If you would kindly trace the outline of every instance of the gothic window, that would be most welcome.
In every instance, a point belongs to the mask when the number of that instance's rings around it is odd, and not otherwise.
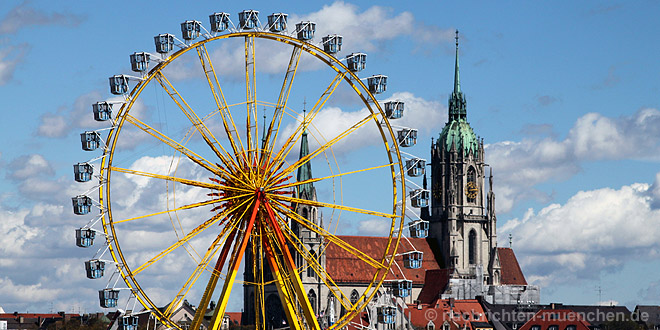
[[[467,201],[471,203],[475,203],[476,202],[476,198],[478,194],[478,187],[476,177],[476,173],[474,167],[470,166],[467,173],[467,183],[465,188],[466,190]]]
[[[307,220],[309,220],[308,212],[307,208],[303,208],[302,213],[302,217],[306,219]]]
[[[468,248],[469,264],[475,264],[476,260],[476,245],[477,241],[476,237],[476,233],[474,229],[472,229],[469,234],[468,241]]]
[[[314,262],[314,264],[318,264],[317,256],[314,250],[311,250],[310,255],[310,262],[308,262],[307,275],[307,277],[317,278],[316,273],[311,265],[311,262]]]
[[[316,298],[317,300],[316,294],[312,288],[308,293],[308,299],[315,313],[317,312],[317,307]]]
[[[357,290],[353,289],[350,295],[350,300],[351,304],[355,305],[357,302],[359,298],[359,294]]]

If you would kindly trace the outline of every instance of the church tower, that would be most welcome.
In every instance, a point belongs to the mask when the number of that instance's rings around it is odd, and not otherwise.
[[[467,120],[466,99],[460,87],[459,64],[458,31],[456,31],[456,48],[454,88],[449,99],[448,120],[437,140],[432,142],[431,159],[431,180],[432,200],[429,236],[436,241],[446,268],[451,269],[452,278],[479,278],[483,276],[483,285],[499,285],[499,264],[496,251],[496,219],[494,209],[494,195],[492,191],[492,171],[489,177],[489,184],[486,188],[483,139],[478,138]],[[489,193],[483,193],[487,187]]]

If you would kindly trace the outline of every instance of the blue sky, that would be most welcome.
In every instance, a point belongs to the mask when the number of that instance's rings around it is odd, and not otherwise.
[[[485,139],[487,161],[494,170],[500,245],[508,246],[508,234],[513,235],[513,246],[529,282],[542,286],[541,301],[586,304],[614,301],[632,308],[637,304],[660,304],[660,280],[654,275],[660,267],[660,225],[660,46],[657,41],[659,4],[651,1],[582,3],[486,2],[390,1],[317,3],[293,1],[276,6],[272,2],[226,3],[199,1],[189,4],[162,0],[157,6],[132,1],[88,2],[3,1],[0,7],[0,97],[3,101],[0,160],[0,305],[6,311],[99,310],[94,292],[105,284],[85,279],[82,266],[89,253],[73,246],[73,229],[85,222],[71,214],[69,198],[82,190],[72,180],[71,165],[89,156],[80,150],[79,133],[93,125],[90,103],[109,98],[107,76],[129,72],[128,54],[153,48],[153,35],[166,32],[178,34],[181,21],[195,18],[207,25],[208,14],[226,10],[234,17],[243,9],[288,13],[292,19],[315,19],[326,33],[339,29],[346,41],[342,54],[358,51],[368,52],[368,74],[381,73],[389,75],[388,92],[383,96],[405,99],[411,114],[407,124],[420,128],[420,143],[410,151],[427,159],[430,139],[438,135],[446,120],[446,102],[452,87],[454,55],[453,30],[461,32],[461,86],[467,98],[468,118],[476,133]],[[308,91],[302,87],[296,95],[299,106]],[[350,103],[339,100],[331,106],[350,109]],[[357,233],[370,233],[368,226],[356,226]],[[350,152],[339,159],[351,164]]]

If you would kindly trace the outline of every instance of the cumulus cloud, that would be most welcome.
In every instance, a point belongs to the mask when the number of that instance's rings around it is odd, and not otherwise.
[[[26,1],[10,10],[0,21],[0,34],[5,34],[14,33],[23,28],[36,25],[48,26],[51,25],[74,27],[78,26],[84,17],[70,13],[55,12],[49,13],[43,11],[32,7],[29,2]]]
[[[0,49],[0,86],[4,85],[13,79],[14,73],[19,64],[21,63],[29,47],[25,43],[17,46],[6,46]]]
[[[552,137],[537,136],[525,139],[519,142],[504,141],[486,145],[486,157],[496,174],[498,199],[497,212],[508,212],[516,202],[526,198],[533,198],[543,201],[549,200],[549,196],[535,189],[539,183],[566,179],[581,171],[581,164],[586,161],[626,159],[656,159],[660,152],[660,110],[649,108],[638,110],[634,115],[614,118],[604,116],[598,113],[588,113],[578,119],[563,140]]]
[[[567,283],[580,279],[589,279],[597,277],[600,271],[618,269],[626,261],[632,258],[657,258],[660,247],[657,238],[660,233],[660,209],[656,208],[657,200],[652,188],[658,185],[658,176],[653,184],[637,183],[625,186],[618,189],[606,188],[589,191],[580,191],[563,204],[552,204],[536,212],[530,209],[523,217],[510,220],[499,228],[500,237],[506,237],[511,233],[515,239],[516,250],[527,273],[531,274],[530,279],[544,286],[552,284]]]
[[[8,167],[8,177],[15,180],[20,180],[25,179],[39,175],[50,175],[54,172],[52,167],[42,155],[36,154],[28,155],[21,156],[11,161]]]

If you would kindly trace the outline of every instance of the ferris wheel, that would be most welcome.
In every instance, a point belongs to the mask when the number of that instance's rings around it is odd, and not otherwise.
[[[98,292],[101,307],[135,311],[138,303],[165,327],[182,328],[172,315],[186,300],[199,302],[191,327],[198,329],[207,311],[213,309],[209,327],[218,330],[229,305],[236,302],[241,292],[253,292],[253,319],[257,328],[268,327],[272,311],[267,302],[268,288],[275,287],[287,325],[294,329],[342,328],[373,300],[395,261],[406,220],[406,195],[413,207],[428,203],[428,190],[406,193],[406,175],[424,172],[423,159],[401,156],[400,148],[416,144],[416,130],[409,128],[394,129],[388,121],[403,116],[403,103],[396,100],[380,103],[374,95],[386,92],[387,76],[378,74],[361,79],[357,74],[366,69],[366,54],[357,52],[338,59],[344,38],[333,33],[314,43],[316,23],[303,20],[290,32],[286,14],[274,13],[262,24],[257,11],[247,10],[239,13],[236,25],[228,13],[210,14],[208,30],[199,20],[181,22],[181,38],[165,33],[154,37],[156,54],[139,51],[129,55],[132,73],[113,75],[108,79],[112,98],[92,104],[94,119],[106,126],[81,133],[82,150],[97,152],[97,156],[74,165],[75,180],[91,186],[88,191],[72,198],[74,213],[88,218],[88,223],[76,230],[76,245],[85,248],[99,246],[94,257],[84,263],[88,279],[108,278],[106,287]],[[322,254],[330,244],[358,262],[355,266],[368,270],[370,280],[358,297],[349,297],[322,264]],[[353,229],[362,220],[372,220],[387,230],[386,242],[379,251],[365,251],[345,241],[339,233]],[[318,304],[306,289],[303,274],[311,274],[343,313],[330,323],[320,321]],[[137,316],[126,312],[119,322],[123,330],[136,330]],[[305,244],[301,229],[321,242],[316,252]],[[323,214],[319,217],[295,211],[301,204]],[[314,165],[314,177],[299,174]],[[301,192],[313,185],[313,198]],[[423,223],[413,221],[414,228],[424,230]],[[307,110],[305,99],[313,100]]]

